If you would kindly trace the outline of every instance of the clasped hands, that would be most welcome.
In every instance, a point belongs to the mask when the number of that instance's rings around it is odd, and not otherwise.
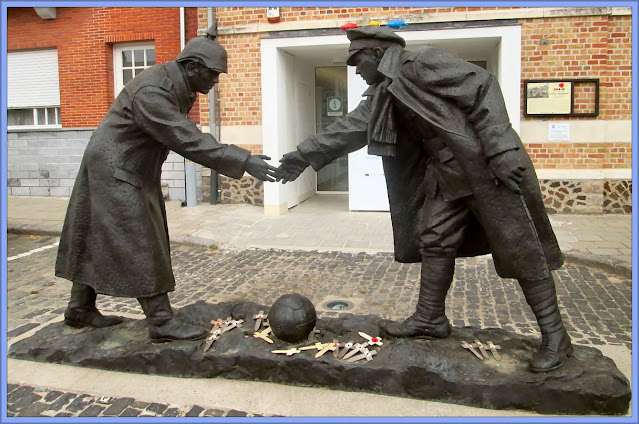
[[[278,169],[264,161],[272,159],[265,155],[253,155],[248,158],[246,165],[246,171],[251,175],[263,181],[282,181],[283,184],[290,181],[294,181],[310,164],[300,155],[299,151],[294,151],[284,155],[280,160],[281,164]]]

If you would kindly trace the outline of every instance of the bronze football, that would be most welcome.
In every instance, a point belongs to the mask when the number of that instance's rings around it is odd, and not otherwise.
[[[283,295],[274,302],[269,311],[268,317],[272,332],[278,339],[288,342],[297,342],[305,339],[315,326],[316,320],[316,311],[314,306],[310,300],[302,295],[295,293]]]

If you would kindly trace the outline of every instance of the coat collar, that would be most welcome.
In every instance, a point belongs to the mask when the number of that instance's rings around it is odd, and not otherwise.
[[[391,80],[395,80],[400,73],[401,65],[403,64],[410,53],[406,52],[399,44],[393,44],[387,48],[378,67],[378,71]],[[369,86],[362,96],[372,96],[375,94],[378,83],[373,85]]]
[[[191,91],[183,71],[176,61],[170,61],[165,64],[168,75],[172,82],[178,98],[181,112],[187,114],[196,100],[196,94]]]

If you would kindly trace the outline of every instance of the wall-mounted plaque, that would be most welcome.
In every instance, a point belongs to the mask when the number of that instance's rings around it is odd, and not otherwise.
[[[524,80],[524,116],[598,116],[599,79],[566,79],[564,80]]]

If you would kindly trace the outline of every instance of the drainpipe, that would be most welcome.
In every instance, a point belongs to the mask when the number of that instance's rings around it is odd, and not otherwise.
[[[219,143],[220,139],[218,132],[219,128],[216,125],[216,103],[217,99],[215,95],[217,86],[209,92],[209,120],[210,132],[216,139]],[[218,190],[218,175],[217,170],[211,169],[210,178],[210,204],[214,205],[217,204]],[[209,28],[215,23],[215,11],[213,7],[207,7],[207,28]]]
[[[193,162],[185,158],[184,160],[185,180],[185,203],[187,207],[196,206],[197,204],[196,177],[196,164]],[[186,43],[185,12],[185,8],[180,6],[180,32],[181,50],[184,49]]]

